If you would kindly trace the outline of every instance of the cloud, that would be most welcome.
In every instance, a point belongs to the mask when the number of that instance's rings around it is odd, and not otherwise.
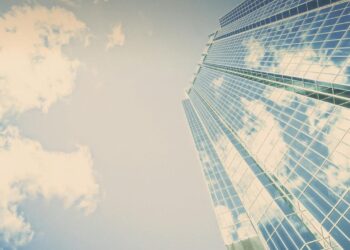
[[[334,62],[321,51],[316,51],[310,46],[292,50],[278,49],[274,46],[266,47],[266,49],[260,40],[252,39],[244,41],[247,52],[244,58],[246,66],[256,69],[260,68],[263,63],[268,63],[262,59],[264,59],[265,52],[269,52],[274,55],[274,62],[269,66],[264,65],[265,71],[268,71],[284,75],[292,76],[319,81],[343,84],[347,83],[347,78],[346,69],[350,62],[349,59],[338,65]]]
[[[221,136],[215,143],[216,148],[219,153],[220,159],[224,163],[227,174],[231,180],[240,199],[244,207],[249,207],[256,221],[260,221],[262,223],[267,223],[267,217],[262,217],[266,210],[270,211],[272,217],[278,220],[282,218],[281,213],[276,204],[271,204],[272,199],[271,195],[258,178],[253,178],[255,175],[241,153],[228,141],[227,137]],[[217,216],[222,236],[226,244],[232,244],[232,238],[231,234],[233,229],[232,225],[236,224],[235,230],[240,240],[247,238],[256,236],[255,230],[253,229],[245,212],[241,211],[236,218],[227,207],[220,205],[215,207],[215,212]],[[241,205],[237,203],[235,204],[238,208]],[[251,181],[244,181],[248,179]]]
[[[88,33],[85,24],[77,19],[74,14],[61,8],[53,8],[20,6],[22,7],[14,7],[0,18],[0,124],[4,121],[5,115],[18,115],[35,107],[46,113],[53,104],[72,93],[79,64],[78,60],[70,59],[62,52],[62,48],[73,39],[81,39],[83,43]],[[11,249],[24,245],[30,241],[34,234],[29,223],[25,221],[24,215],[18,211],[18,205],[27,198],[40,196],[45,199],[51,199],[55,197],[62,199],[65,207],[76,207],[88,213],[95,210],[99,188],[94,176],[92,159],[89,149],[83,146],[78,146],[74,152],[68,153],[45,151],[38,142],[21,136],[17,127],[1,125],[0,130],[0,233],[0,246],[6,249]]]
[[[46,199],[50,199],[54,197],[62,199],[65,207],[69,207],[74,206],[89,213],[95,210],[99,187],[95,182],[94,174],[92,168],[92,161],[90,152],[86,147],[78,146],[77,150],[71,153],[51,152],[45,151],[39,143],[35,141],[21,137],[17,128],[10,127],[0,133],[0,160],[2,168],[0,176],[0,194],[1,198],[0,205],[0,242],[3,241],[8,244],[19,246],[29,242],[33,236],[33,232],[29,224],[25,222],[24,218],[18,211],[18,204],[27,198],[41,196]]]
[[[238,219],[241,223],[236,225],[237,227],[236,229],[239,240],[242,241],[249,238],[254,238],[258,237],[256,232],[251,223],[247,215],[245,214],[241,214]],[[258,241],[259,243],[261,242],[259,241]]]
[[[84,23],[78,20],[72,13],[60,8],[55,8],[49,9],[37,6],[32,8],[26,6],[22,7],[14,7],[0,18],[0,84],[1,88],[0,95],[0,118],[9,112],[16,113],[20,113],[34,108],[38,108],[47,113],[50,106],[60,99],[71,94],[79,64],[79,61],[68,58],[62,51],[63,46],[67,45],[73,38],[78,38],[85,39],[86,27]]]
[[[245,125],[239,132],[240,137],[245,139],[246,143],[250,146],[251,152],[256,155],[256,159],[261,163],[263,163],[267,171],[273,172],[283,158],[288,149],[288,147],[283,138],[283,132],[281,127],[278,122],[271,113],[267,111],[267,106],[261,101],[257,100],[249,101],[245,98],[241,98],[242,103],[247,113],[242,119]],[[273,158],[272,154],[273,151]]]
[[[264,96],[275,103],[280,106],[284,106],[289,107],[294,99],[295,98],[295,94],[293,92],[287,91],[283,89],[277,88],[266,88],[264,91]],[[303,98],[303,96],[302,96],[298,98]]]
[[[258,40],[252,39],[248,41],[247,41],[246,45],[245,45],[248,51],[248,52],[244,59],[245,60],[245,64],[253,68],[258,68],[265,53],[265,49],[264,48]]]
[[[215,212],[219,226],[223,240],[226,245],[229,245],[233,243],[233,240],[231,235],[233,228],[234,230],[233,224],[234,226],[234,221],[232,217],[232,215],[229,209],[225,206],[220,205],[215,207]]]
[[[313,80],[343,84],[346,83],[347,79],[344,65],[339,65],[335,64],[332,60],[327,59],[324,55],[316,51],[309,47],[305,47],[297,51],[293,51],[279,50],[276,51],[276,58],[278,65],[272,68],[273,71],[284,75],[294,76]],[[347,60],[344,64],[348,64]]]
[[[221,87],[222,83],[223,85],[224,80],[224,76],[220,76],[222,77],[215,78],[212,82],[213,83],[215,87]]]
[[[233,214],[228,207],[221,205],[215,207],[215,212],[217,219],[220,231],[225,244],[230,245],[236,241],[240,241],[252,237],[256,237],[257,235],[249,220],[248,216],[244,213],[240,214],[238,218],[234,219]],[[233,235],[236,233],[237,235],[234,239]]]
[[[113,28],[111,34],[108,35],[108,41],[106,47],[107,50],[112,48],[116,46],[123,46],[125,43],[125,36],[122,25],[120,24],[113,26]]]
[[[335,110],[328,120],[323,115],[323,117],[318,114],[314,119],[309,118],[310,122],[314,122],[316,129],[324,128],[327,127],[328,134],[324,137],[324,142],[327,146],[329,153],[330,151],[329,160],[334,164],[327,164],[324,168],[325,175],[321,180],[329,185],[333,189],[340,194],[344,192],[347,188],[349,184],[350,176],[350,158],[349,154],[350,150],[350,130],[349,132],[350,124],[350,120],[347,118],[350,117],[350,110],[343,108]],[[324,120],[326,120],[328,126],[323,124],[325,124]],[[322,111],[322,109],[314,112],[315,113]]]

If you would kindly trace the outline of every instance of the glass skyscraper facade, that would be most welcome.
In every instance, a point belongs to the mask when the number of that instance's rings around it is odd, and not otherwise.
[[[349,190],[350,174],[350,1],[328,0],[246,0],[220,19],[220,28],[210,36],[191,85],[187,90],[183,105],[194,140],[222,235],[227,249],[350,249],[350,194]]]

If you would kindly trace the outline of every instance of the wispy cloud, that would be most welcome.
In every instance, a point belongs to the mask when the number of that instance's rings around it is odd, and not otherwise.
[[[125,35],[123,29],[122,24],[118,24],[113,27],[112,32],[108,35],[108,39],[106,47],[107,50],[112,48],[116,46],[123,46],[125,43]]]

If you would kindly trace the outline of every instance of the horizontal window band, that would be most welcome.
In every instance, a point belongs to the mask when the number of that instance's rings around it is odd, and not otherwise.
[[[202,66],[223,72],[229,74],[241,77],[246,79],[251,80],[270,86],[282,89],[302,95],[315,99],[323,101],[347,108],[350,108],[350,86],[329,83],[310,80],[282,75],[263,72],[252,70],[231,67],[206,63],[205,62]]]
[[[253,0],[251,1],[245,1],[220,19],[220,26],[223,27],[239,19],[244,16],[245,16],[258,9],[275,0]],[[248,11],[244,11],[245,8]],[[249,7],[252,6],[254,7]]]
[[[262,20],[241,28],[220,36],[217,37],[213,40],[215,41],[234,35],[250,30],[256,28],[269,24],[291,17],[306,13],[306,12],[322,7],[338,2],[343,0],[312,0],[312,1],[305,3],[286,11],[279,13],[275,15]]]

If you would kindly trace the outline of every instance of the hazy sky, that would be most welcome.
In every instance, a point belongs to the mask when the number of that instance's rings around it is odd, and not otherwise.
[[[25,1],[7,0],[0,3],[0,173],[0,202],[0,249],[16,246],[20,249],[98,249],[203,250],[224,249],[194,147],[181,105],[184,88],[188,85],[209,34],[218,28],[218,19],[241,1],[227,0],[97,0]]]

